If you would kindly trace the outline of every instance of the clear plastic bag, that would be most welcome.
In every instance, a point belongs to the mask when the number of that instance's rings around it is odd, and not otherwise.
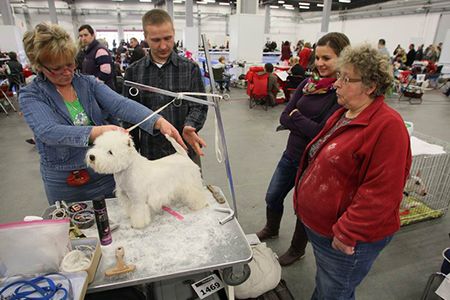
[[[7,277],[17,275],[45,273],[58,271],[61,260],[70,249],[69,232],[69,219],[63,219],[59,220],[47,220],[24,222],[19,222],[0,224],[0,277]]]

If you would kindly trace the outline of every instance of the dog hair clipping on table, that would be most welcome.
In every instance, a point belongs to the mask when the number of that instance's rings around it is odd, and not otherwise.
[[[131,264],[129,265],[125,264],[124,259],[124,248],[119,246],[116,250],[116,266],[105,271],[105,276],[110,276],[122,274],[135,271],[136,266]]]

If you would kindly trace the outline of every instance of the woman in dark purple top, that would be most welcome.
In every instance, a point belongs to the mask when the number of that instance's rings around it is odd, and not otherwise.
[[[283,203],[286,196],[293,187],[300,159],[306,146],[322,129],[326,121],[339,107],[336,100],[336,96],[333,84],[336,80],[337,59],[341,51],[350,44],[349,39],[342,33],[333,32],[325,35],[318,41],[315,54],[315,68],[313,76],[306,79],[300,84],[280,117],[280,122],[286,129],[290,130],[287,146],[274,172],[266,194],[266,225],[257,235],[260,240],[277,237],[284,208]],[[303,225],[297,218],[295,230],[291,245],[287,252],[280,257],[279,261],[282,266],[290,265],[304,256],[306,245],[308,241]]]

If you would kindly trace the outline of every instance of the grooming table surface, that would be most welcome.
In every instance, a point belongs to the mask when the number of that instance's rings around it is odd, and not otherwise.
[[[214,211],[215,207],[228,207],[228,204],[218,204],[209,191],[205,189],[209,206],[197,211],[192,211],[180,204],[169,206],[183,216],[184,220],[179,220],[165,211],[153,217],[153,221],[144,229],[131,229],[130,221],[117,199],[108,199],[106,203],[110,221],[120,225],[118,229],[112,232],[112,244],[101,247],[102,257],[94,280],[88,287],[88,293],[147,283],[180,276],[225,268],[248,263],[252,257],[252,251],[239,224],[235,218],[221,226],[218,220],[226,217],[226,213]],[[115,249],[120,246],[124,247],[125,255],[124,259],[126,264],[135,264],[137,269],[133,272],[109,277],[104,276],[105,270],[116,266]],[[96,227],[82,231],[88,236],[97,236]]]

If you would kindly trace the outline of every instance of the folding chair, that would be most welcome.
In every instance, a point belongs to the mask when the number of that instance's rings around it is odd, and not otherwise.
[[[257,104],[264,104],[266,112],[268,109],[269,102],[268,87],[268,81],[269,73],[264,73],[260,75],[255,73],[253,77],[251,83],[249,83],[250,87],[249,92],[250,92],[249,107],[251,109]]]

